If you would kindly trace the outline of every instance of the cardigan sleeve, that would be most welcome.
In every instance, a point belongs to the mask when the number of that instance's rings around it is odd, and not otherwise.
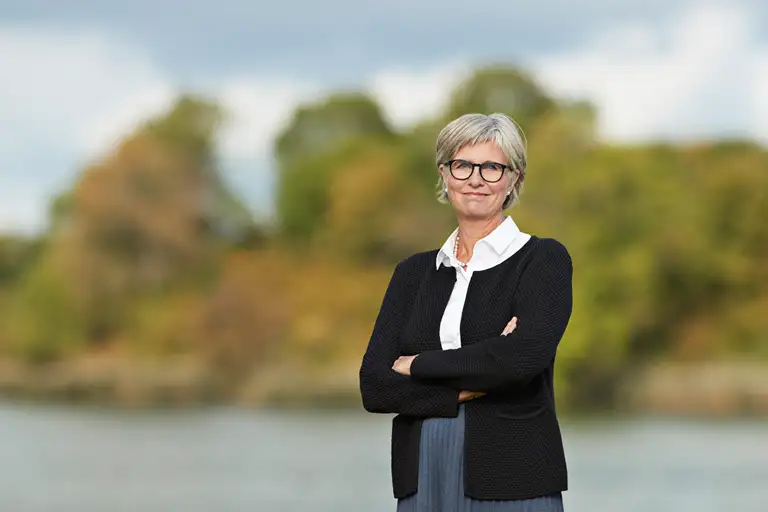
[[[399,341],[405,320],[408,306],[411,302],[409,295],[414,293],[417,280],[407,269],[407,259],[397,265],[386,291],[364,355],[359,373],[359,382],[363,405],[366,410],[373,413],[396,413],[421,417],[457,417],[459,408],[458,391],[441,384],[419,382],[405,375],[400,374],[391,369],[394,362],[401,354]]]
[[[548,240],[532,257],[527,267],[523,270],[516,294],[516,314],[518,321],[515,331],[505,336],[501,335],[481,340],[467,346],[452,350],[423,352],[414,359],[411,366],[411,376],[428,381],[435,379],[456,389],[488,392],[504,387],[527,384],[547,367],[555,357],[556,350],[569,322],[572,310],[572,261],[566,247],[554,240]]]

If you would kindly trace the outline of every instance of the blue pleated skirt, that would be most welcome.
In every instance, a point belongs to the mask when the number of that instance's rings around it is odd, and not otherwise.
[[[407,498],[398,500],[397,512],[563,512],[562,493],[532,499],[499,501],[475,500],[464,495],[464,475],[463,453],[465,425],[465,409],[462,403],[457,418],[428,418],[423,422],[420,445],[418,487],[417,493]]]

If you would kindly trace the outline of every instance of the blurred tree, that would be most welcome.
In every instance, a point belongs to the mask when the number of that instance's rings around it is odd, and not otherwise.
[[[768,223],[768,150],[753,143],[729,141],[683,146],[665,144],[611,145],[596,141],[596,111],[589,103],[554,101],[517,68],[494,66],[479,69],[453,93],[448,110],[401,133],[392,133],[372,99],[357,93],[333,94],[327,100],[299,108],[275,144],[278,165],[277,220],[273,225],[256,225],[242,204],[227,189],[217,168],[213,144],[221,116],[213,103],[185,96],[165,115],[148,121],[129,134],[112,154],[86,169],[72,188],[61,193],[50,204],[50,232],[37,239],[0,238],[0,351],[28,360],[43,361],[94,349],[93,341],[108,340],[162,357],[184,354],[202,358],[230,387],[274,360],[335,369],[357,365],[394,263],[417,251],[435,249],[456,224],[451,207],[436,203],[435,137],[446,121],[467,112],[507,112],[520,122],[528,137],[528,167],[523,196],[512,213],[524,231],[563,241],[574,261],[574,312],[558,356],[559,401],[568,408],[613,404],[618,390],[633,370],[655,359],[710,360],[768,356]]]
[[[49,231],[56,232],[67,229],[70,225],[72,219],[73,209],[73,191],[69,189],[55,196],[49,201],[48,208]]]
[[[349,92],[332,94],[323,101],[299,107],[292,116],[288,124],[277,136],[275,146],[275,154],[280,170],[289,168],[298,160],[323,154],[333,151],[341,144],[359,137],[392,137],[392,131],[387,124],[377,103],[362,93]]]
[[[166,114],[143,124],[119,144],[113,153],[85,170],[72,189],[61,194],[51,206],[54,250],[66,262],[68,278],[81,287],[89,320],[88,339],[104,339],[115,333],[130,301],[141,294],[162,292],[182,282],[206,278],[216,269],[218,253],[253,229],[253,222],[239,205],[239,201],[225,188],[214,158],[214,140],[220,117],[216,106],[198,99],[183,96]]]
[[[278,231],[283,240],[290,243],[304,245],[309,244],[323,224],[329,205],[330,184],[339,167],[361,150],[359,144],[355,141],[343,145],[328,153],[305,158],[280,171],[276,202],[276,208],[278,212]]]
[[[49,258],[44,261],[36,262],[23,277],[6,303],[0,324],[0,338],[5,346],[0,347],[3,351],[23,360],[35,363],[42,363],[76,354],[84,348],[87,342],[87,312],[82,308],[83,303],[75,283],[53,259]]]
[[[0,236],[0,289],[9,286],[22,277],[26,272],[30,268],[35,264],[44,246],[44,241],[42,237],[31,238],[9,235]]]
[[[319,243],[325,247],[331,247],[339,257],[365,263],[394,263],[411,254],[425,249],[442,237],[441,233],[451,229],[446,216],[441,214],[441,209],[434,197],[427,197],[413,184],[414,180],[409,174],[411,167],[406,164],[407,154],[401,147],[384,144],[372,145],[339,168],[331,181],[328,209]]]
[[[409,187],[423,194],[425,198],[435,199],[438,191],[436,187],[439,175],[436,160],[436,139],[444,125],[442,120],[431,119],[417,124],[403,135],[400,145],[403,150],[403,163],[406,175],[408,177]],[[452,216],[448,208],[442,210]]]
[[[555,103],[530,76],[520,69],[503,65],[491,65],[478,69],[452,93],[446,116],[450,121],[466,113],[488,113],[499,112],[511,115],[526,133],[535,122],[555,108]]]
[[[307,242],[321,225],[328,206],[329,185],[338,167],[358,153],[367,140],[390,140],[393,134],[385,122],[379,107],[373,100],[363,94],[353,93],[338,93],[330,96],[321,102],[300,107],[292,117],[288,125],[277,137],[275,150],[279,173],[276,194],[277,213],[281,233],[289,240],[296,242]]]
[[[289,293],[290,268],[284,255],[265,250],[259,252],[235,251],[225,256],[221,263],[221,274],[215,283],[203,289],[191,290],[183,289],[171,294],[143,297],[132,311],[126,330],[131,345],[141,353],[162,356],[185,354],[199,356],[211,370],[216,381],[226,387],[235,385],[264,363],[270,350],[283,334],[292,313],[287,300]]]
[[[197,349],[228,383],[237,383],[265,363],[271,350],[282,338],[295,312],[291,306],[288,294],[292,268],[279,253],[265,251],[261,253],[242,252],[230,255],[223,263],[223,274],[202,303],[198,314],[190,316],[193,328],[189,337]]]
[[[184,95],[179,98],[171,110],[166,114],[147,122],[142,129],[151,138],[162,142],[164,146],[186,156],[189,160],[190,169],[196,169],[205,186],[200,195],[201,221],[213,236],[235,241],[252,236],[255,230],[253,217],[240,198],[230,191],[216,162],[216,134],[224,120],[223,112],[216,103],[210,100]]]

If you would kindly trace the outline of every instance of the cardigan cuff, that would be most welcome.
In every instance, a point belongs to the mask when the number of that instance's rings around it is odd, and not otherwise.
[[[418,378],[428,379],[438,377],[433,372],[434,363],[432,355],[441,351],[427,351],[419,354],[412,360],[410,369],[411,377]]]

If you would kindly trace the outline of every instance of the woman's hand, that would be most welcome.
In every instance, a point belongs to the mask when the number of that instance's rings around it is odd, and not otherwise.
[[[461,391],[459,394],[459,403],[461,403],[477,398],[484,396],[487,393],[483,392]],[[513,317],[503,330],[501,334],[505,336],[512,332],[516,328],[517,322],[517,317]]]
[[[460,391],[458,399],[459,403],[463,403],[473,399],[481,397],[487,393],[483,392],[465,391]]]
[[[505,327],[501,334],[505,336],[509,334],[516,328],[517,322],[517,318],[515,315]]]
[[[416,355],[410,356],[401,356],[393,363],[392,369],[398,373],[410,376],[410,370],[411,364]]]

